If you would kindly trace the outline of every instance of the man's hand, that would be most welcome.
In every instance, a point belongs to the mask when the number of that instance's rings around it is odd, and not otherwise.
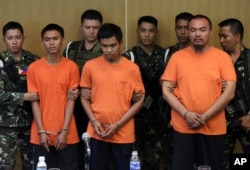
[[[38,101],[39,99],[39,94],[36,92],[28,92],[24,94],[24,96],[23,100],[25,101],[29,101],[33,102],[34,101]]]
[[[102,138],[109,138],[115,134],[119,129],[119,125],[116,123],[108,125],[103,125],[103,128],[104,130],[102,134]]]
[[[205,125],[206,117],[204,115],[200,115],[200,114],[193,112],[189,111],[185,114],[185,118],[190,128],[195,129],[197,129]]]
[[[132,98],[132,102],[134,103],[140,100],[143,96],[144,95],[140,92],[135,92],[134,90]]]
[[[250,115],[249,114],[244,116],[243,116],[240,118],[239,119],[240,123],[241,121],[241,126],[248,131],[250,131]]]
[[[56,141],[56,145],[55,143],[56,150],[60,150],[64,149],[67,145],[67,136],[69,132],[67,131],[69,130],[61,130],[61,131],[58,135]]]
[[[73,101],[77,99],[80,93],[80,90],[77,88],[72,88],[74,89],[70,89],[68,92],[68,98],[69,100],[73,100]]]
[[[222,87],[222,91],[224,91],[225,90],[227,86],[227,82],[223,80],[222,81],[221,83]]]
[[[48,135],[45,133],[41,133],[40,136],[40,145],[45,148],[48,152],[50,152],[49,148],[50,142]]]
[[[173,82],[171,82],[169,87],[168,87],[170,92],[173,93],[174,90],[177,86],[177,84]]]
[[[101,124],[103,123],[101,123],[97,120],[95,120],[91,122],[92,126],[94,130],[97,135],[102,136],[102,134],[107,130],[105,129],[106,127]]]
[[[91,91],[92,93],[91,89],[83,88],[85,89],[81,90],[81,97],[85,99],[86,100],[90,100],[91,96]]]

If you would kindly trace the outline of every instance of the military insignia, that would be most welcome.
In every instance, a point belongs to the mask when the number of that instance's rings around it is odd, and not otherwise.
[[[21,67],[23,68],[19,68],[18,71],[19,75],[26,75],[27,73],[27,69],[29,68],[25,67]]]

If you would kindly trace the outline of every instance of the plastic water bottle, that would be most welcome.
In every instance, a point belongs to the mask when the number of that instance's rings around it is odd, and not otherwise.
[[[45,157],[43,156],[39,156],[39,160],[37,164],[36,170],[47,170],[47,166],[45,161]]]
[[[141,169],[140,164],[140,158],[139,160],[138,152],[136,151],[132,151],[132,155],[130,159],[130,170],[140,170]]]

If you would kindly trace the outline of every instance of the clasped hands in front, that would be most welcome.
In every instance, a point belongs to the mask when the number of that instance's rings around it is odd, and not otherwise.
[[[97,120],[93,122],[92,125],[96,134],[97,134],[101,137],[104,138],[108,138],[112,136],[118,131],[119,127],[120,126],[116,123],[110,124],[106,124],[102,123]]]
[[[50,137],[54,136],[53,138],[57,139],[55,141],[55,145],[54,145],[56,149],[56,150],[60,150],[64,149],[67,145],[67,139],[68,131],[61,131],[56,134],[45,133],[40,134],[40,142],[41,146],[43,146],[49,153],[50,151],[49,146],[51,146],[51,142]]]
[[[187,120],[188,126],[192,129],[198,129],[206,124],[207,118],[205,115],[206,114],[199,114],[194,112],[188,111],[188,112],[185,116],[186,122]]]

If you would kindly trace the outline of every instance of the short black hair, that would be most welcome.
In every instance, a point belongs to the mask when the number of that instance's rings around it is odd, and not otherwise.
[[[24,34],[24,31],[22,25],[20,23],[13,21],[11,21],[7,23],[3,26],[2,31],[3,36],[5,36],[8,30],[13,29],[17,29],[22,33],[20,34]]]
[[[142,22],[145,22],[150,23],[156,26],[157,29],[158,23],[158,22],[156,18],[152,16],[143,16],[139,18],[138,21],[138,28],[140,26]]]
[[[43,37],[45,33],[45,32],[54,30],[58,31],[61,35],[63,38],[64,36],[64,29],[60,26],[56,24],[52,23],[49,24],[42,29],[41,34],[41,38],[43,38]]]
[[[181,12],[183,13],[179,13],[175,18],[175,25],[179,20],[183,19],[181,20],[185,20],[189,22],[193,17],[193,15],[191,13],[187,12]]]
[[[106,38],[110,38],[114,36],[115,36],[118,41],[121,42],[122,40],[122,32],[120,27],[114,24],[110,23],[106,23],[102,25],[98,31],[97,38],[100,42],[100,40]]]
[[[239,20],[235,18],[230,18],[225,20],[224,20],[219,23],[218,25],[219,27],[230,26],[230,31],[234,34],[239,34],[241,38],[242,41],[244,34],[244,27],[240,20]]]
[[[86,10],[85,13],[84,11],[81,17],[81,23],[83,23],[85,19],[96,20],[98,20],[102,25],[103,20],[102,15],[99,11],[92,9],[88,9],[90,10]]]
[[[201,14],[196,14],[198,15],[194,15],[191,20],[194,19],[202,19],[202,18],[208,21],[210,29],[211,31],[212,29],[212,23],[210,19],[206,16]]]

